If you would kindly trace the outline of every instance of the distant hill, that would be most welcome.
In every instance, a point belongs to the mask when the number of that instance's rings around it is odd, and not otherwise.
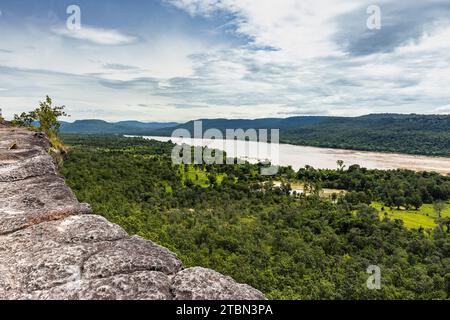
[[[135,134],[137,135],[154,130],[166,127],[172,127],[178,125],[178,123],[171,122],[165,123],[153,122],[147,123],[136,121],[123,121],[115,123],[112,123],[101,120],[78,120],[72,123],[66,122],[61,122],[61,133],[71,133],[106,134]]]
[[[326,122],[332,119],[340,119],[326,116],[302,116],[300,117],[280,118],[276,118],[246,119],[200,119],[195,121],[202,121],[202,127],[204,131],[208,129],[215,128],[223,131],[226,129],[243,129],[245,130],[250,128],[259,129],[278,129],[285,128],[285,129],[317,124]],[[151,133],[155,135],[168,136],[176,129],[186,129],[193,133],[194,121],[190,121],[170,128],[160,128]]]
[[[170,136],[175,129],[182,128],[193,129],[194,120],[183,124],[173,122],[161,123],[157,122],[145,123],[137,121],[123,121],[114,123],[93,119],[91,120],[78,120],[72,123],[66,122],[61,122],[61,133],[80,133],[103,134],[108,134],[112,133],[119,134],[142,134]],[[267,118],[251,120],[249,119],[201,119],[204,129],[215,128],[222,130],[230,128],[241,128],[243,129],[254,128],[258,129],[263,128],[272,128],[289,127],[320,123],[332,117],[321,117],[315,116],[313,117],[293,117],[284,119],[282,118]]]
[[[341,128],[351,126],[363,127],[367,129],[372,128],[380,129],[386,127],[393,129],[392,127],[399,128],[407,128],[410,130],[425,130],[440,131],[450,129],[450,115],[420,115],[412,114],[408,115],[404,114],[371,114],[358,117],[342,117],[320,116],[304,116],[284,118],[266,118],[250,120],[246,119],[201,119],[196,121],[202,121],[202,126],[204,130],[211,128],[216,128],[221,130],[231,128],[229,129],[268,128],[266,129],[277,128],[286,132],[294,132],[298,129],[306,129],[332,127],[337,126]],[[182,124],[170,128],[170,132],[177,128],[185,128],[189,130],[193,129],[194,120],[189,122]],[[162,133],[166,132],[165,128],[155,130]]]
[[[352,149],[373,151],[394,152],[450,157],[450,115],[382,114],[373,114],[354,118],[331,118],[319,123],[302,126],[298,126],[281,129],[281,140],[286,143],[299,144],[322,147]]]
[[[303,145],[332,148],[392,152],[441,156],[450,156],[450,115],[385,114],[371,114],[359,117],[304,116],[286,118],[240,119],[202,119],[203,130],[216,128],[222,131],[226,129],[246,129],[253,128],[280,129],[280,142]],[[110,123],[99,120],[75,121],[73,124],[63,123],[62,133],[105,133],[170,136],[175,129],[182,128],[186,129],[193,133],[194,120],[183,124],[171,123],[143,123],[135,121],[127,121],[115,123]]]

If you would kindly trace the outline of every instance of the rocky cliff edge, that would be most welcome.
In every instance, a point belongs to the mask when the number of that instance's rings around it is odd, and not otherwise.
[[[183,269],[181,261],[170,251],[152,242],[136,236],[129,236],[122,228],[91,212],[89,205],[80,203],[58,173],[55,165],[48,153],[49,143],[45,135],[22,128],[13,128],[0,124],[0,299],[163,299],[190,300],[265,299],[261,292],[245,284],[238,284],[232,279],[209,269],[199,268]]]

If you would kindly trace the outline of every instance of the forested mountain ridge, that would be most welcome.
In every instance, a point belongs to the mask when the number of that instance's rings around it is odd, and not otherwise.
[[[374,151],[393,152],[441,156],[450,156],[450,115],[407,115],[385,114],[377,114],[354,118],[331,119],[317,124],[281,130],[281,139],[286,142],[296,144],[304,144],[321,147],[325,147]]]
[[[216,128],[223,131],[227,129],[247,129],[251,128],[258,129],[280,129],[280,140],[284,143],[322,147],[374,151],[429,155],[434,156],[450,156],[450,115],[385,114],[371,114],[365,116],[355,117],[305,116],[285,118],[270,118],[250,120],[242,119],[201,119],[203,129]],[[89,130],[74,122],[71,129],[63,124],[62,133],[115,133],[135,135],[151,135],[170,136],[175,129],[183,128],[193,132],[193,120],[183,124],[160,124],[159,127],[147,128],[140,126],[119,126],[113,130],[103,128],[104,124],[98,127],[93,123]]]
[[[171,127],[177,125],[177,123],[171,122],[164,123],[156,122],[151,122],[147,123],[136,121],[122,121],[114,123],[107,122],[102,120],[78,120],[72,123],[66,122],[61,121],[61,131],[65,133],[78,133],[101,134],[139,134],[151,131],[157,129],[165,127]]]

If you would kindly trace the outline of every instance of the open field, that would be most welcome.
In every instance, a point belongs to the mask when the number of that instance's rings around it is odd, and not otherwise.
[[[421,227],[426,228],[432,228],[436,227],[435,220],[437,216],[433,208],[433,204],[425,204],[418,210],[395,209],[391,209],[387,207],[380,203],[373,203],[371,206],[378,210],[380,213],[380,218],[384,218],[386,216],[391,219],[401,219],[404,223],[405,227],[412,229],[416,229]],[[442,217],[450,217],[450,204],[448,204],[442,213]],[[384,212],[382,209],[384,206]]]
[[[195,185],[197,185],[204,188],[208,187],[210,185],[210,181],[208,177],[208,173],[200,168],[196,168],[196,167],[192,165],[188,165],[187,167],[187,171],[186,171],[184,166],[180,166],[179,171],[180,177],[184,184],[189,180],[190,181]],[[225,176],[225,174],[217,174],[213,177],[215,177],[217,183],[220,184]]]

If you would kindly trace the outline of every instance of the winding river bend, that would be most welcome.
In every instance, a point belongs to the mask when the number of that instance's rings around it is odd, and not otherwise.
[[[291,166],[295,171],[307,165],[309,165],[315,168],[330,169],[337,169],[337,160],[343,160],[347,167],[352,164],[356,164],[369,169],[407,169],[417,171],[434,171],[445,175],[450,174],[450,158],[410,155],[404,154],[360,151],[300,146],[285,144],[279,144],[279,157],[248,157],[249,154],[246,148],[246,143],[251,147],[266,151],[270,148],[269,144],[262,142],[252,142],[236,141],[236,146],[221,139],[191,139],[167,137],[149,136],[145,136],[146,139],[151,139],[163,142],[171,141],[177,144],[185,144],[195,146],[205,146],[209,148],[222,150],[229,154],[233,154],[250,162],[254,163],[268,159],[274,163],[283,166]]]

